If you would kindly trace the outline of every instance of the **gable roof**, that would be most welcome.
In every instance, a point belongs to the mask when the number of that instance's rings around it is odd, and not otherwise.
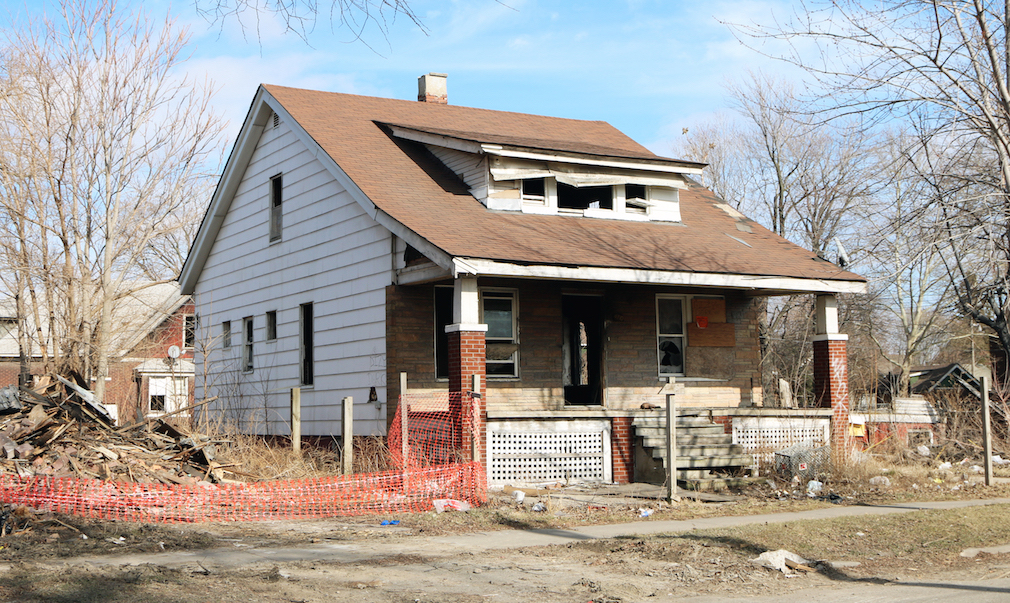
[[[694,174],[702,165],[659,157],[605,122],[575,120],[437,104],[370,97],[261,85],[182,272],[182,292],[191,293],[250,157],[271,112],[278,112],[371,217],[454,275],[461,273],[703,285],[727,285],[725,275],[746,276],[734,285],[753,289],[801,291],[862,291],[866,281],[789,242],[732,210],[710,191],[693,182],[680,195],[681,223],[642,222],[489,210],[471,195],[466,185],[434,157],[422,143],[392,135],[393,126],[480,144],[499,144],[562,153],[637,161],[641,165],[675,167]]]

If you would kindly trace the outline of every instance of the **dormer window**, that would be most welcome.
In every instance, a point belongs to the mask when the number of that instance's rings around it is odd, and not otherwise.
[[[613,209],[613,191],[611,186],[598,186],[576,187],[559,182],[557,186],[558,196],[558,208],[563,209],[583,210],[588,209]]]
[[[626,198],[625,203],[625,211],[632,214],[645,215],[648,213],[648,206],[646,186],[638,184],[626,184],[625,187]]]
[[[529,179],[520,180],[521,186],[521,197],[523,201],[542,205],[546,203],[546,190],[544,178],[531,178]]]

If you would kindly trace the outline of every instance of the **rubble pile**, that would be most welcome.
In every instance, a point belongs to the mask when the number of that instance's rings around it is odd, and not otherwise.
[[[5,388],[0,391],[0,471],[25,477],[40,476],[87,478],[139,483],[190,484],[227,481],[223,474],[223,465],[215,462],[215,445],[226,441],[190,433],[162,418],[153,418],[117,428],[101,406],[95,403],[87,390],[65,379],[42,377],[33,388]]]

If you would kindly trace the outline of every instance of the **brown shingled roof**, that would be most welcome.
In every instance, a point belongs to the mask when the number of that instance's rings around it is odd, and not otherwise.
[[[766,230],[750,220],[736,218],[718,206],[722,202],[708,190],[696,184],[680,194],[682,224],[539,215],[489,210],[474,198],[463,183],[436,160],[421,144],[395,138],[380,124],[395,124],[424,131],[466,133],[491,140],[550,141],[549,149],[584,153],[588,149],[612,149],[612,156],[661,159],[605,122],[565,119],[454,106],[304,90],[269,85],[263,87],[333,159],[378,208],[450,256],[519,263],[737,274],[856,281],[863,280]]]

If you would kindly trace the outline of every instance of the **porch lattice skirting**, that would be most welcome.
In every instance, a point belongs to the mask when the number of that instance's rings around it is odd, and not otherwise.
[[[488,479],[490,484],[530,484],[550,482],[611,482],[610,421],[570,421],[510,422],[488,422],[487,428],[488,448]]]
[[[830,437],[829,422],[828,417],[808,418],[751,417],[734,417],[732,423],[732,442],[754,456],[755,463],[772,460],[775,452],[795,444],[806,444],[817,447],[828,445]]]

